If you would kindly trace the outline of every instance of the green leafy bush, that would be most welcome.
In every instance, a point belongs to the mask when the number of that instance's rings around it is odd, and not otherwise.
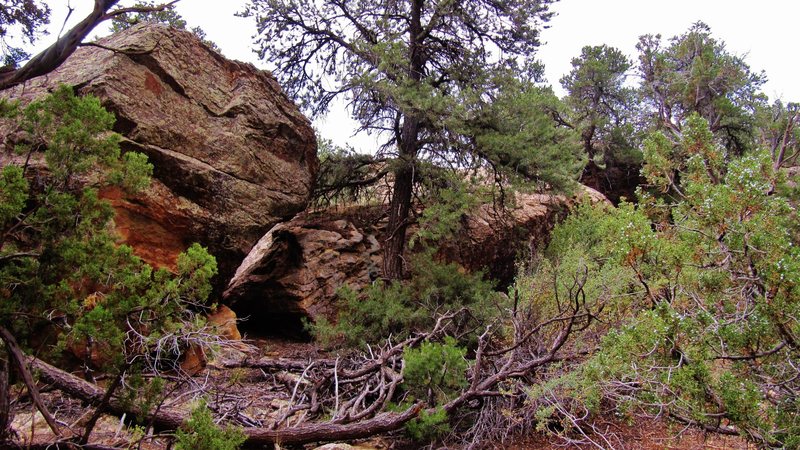
[[[431,442],[445,435],[451,431],[447,414],[443,408],[436,408],[431,414],[426,410],[422,411],[417,418],[413,419],[406,423],[405,429],[411,438],[418,442]]]
[[[426,401],[428,405],[442,405],[455,396],[466,387],[466,372],[467,368],[466,349],[457,346],[456,339],[447,336],[442,343],[432,342],[424,342],[417,348],[406,348],[403,355],[405,364],[403,386],[410,397],[407,399],[418,399]],[[417,442],[430,442],[441,437],[450,431],[449,418],[445,410],[438,406],[431,413],[424,409],[418,417],[408,422],[405,428],[409,435]]]
[[[408,392],[416,398],[426,400],[428,404],[432,405],[444,403],[466,386],[465,374],[467,369],[466,350],[457,346],[455,339],[448,336],[443,343],[427,342],[422,343],[419,348],[406,348],[404,352],[405,371],[403,385]]]
[[[112,131],[114,115],[103,109],[99,100],[92,96],[77,97],[67,86],[61,86],[51,94],[22,107],[18,104],[4,102],[1,108],[6,126],[15,127],[16,151],[22,154],[21,161],[45,160],[48,168],[31,176],[32,165],[12,162],[3,168],[0,180],[0,325],[10,330],[24,346],[43,345],[42,329],[58,335],[61,343],[56,349],[84,350],[87,365],[100,365],[111,373],[140,371],[175,366],[190,337],[201,325],[194,313],[206,303],[210,290],[209,280],[218,272],[215,260],[202,246],[194,244],[178,258],[177,273],[152,268],[135,255],[129,246],[119,245],[110,225],[115,210],[98,195],[101,188],[114,185],[134,194],[148,186],[153,168],[144,154],[132,152],[122,153],[119,146],[120,136]],[[36,349],[46,355],[49,347]]]
[[[192,411],[191,415],[184,428],[179,429],[176,434],[175,450],[237,450],[246,439],[245,434],[239,429],[228,427],[224,429],[215,424],[211,414],[205,402],[201,401]]]
[[[643,192],[639,206],[625,204],[605,212],[583,208],[556,230],[543,271],[525,280],[540,300],[564,298],[565,288],[536,281],[543,275],[564,277],[574,272],[576,260],[586,275],[582,301],[604,302],[603,326],[584,329],[584,341],[600,348],[573,371],[531,392],[532,401],[544,413],[556,411],[573,417],[562,422],[574,427],[588,411],[600,415],[601,407],[620,408],[633,415],[660,416],[667,414],[686,422],[713,428],[724,419],[748,438],[764,446],[790,446],[797,442],[796,398],[800,390],[797,365],[793,363],[800,326],[800,253],[797,248],[800,225],[795,205],[781,193],[791,191],[767,152],[753,152],[732,160],[710,132],[706,121],[695,114],[686,120],[680,141],[674,143],[661,133],[650,137],[645,146],[644,174],[656,194]],[[780,389],[775,389],[775,380],[782,380]]]

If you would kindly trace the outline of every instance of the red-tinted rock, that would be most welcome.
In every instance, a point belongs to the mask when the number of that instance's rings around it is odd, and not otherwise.
[[[113,189],[103,191],[103,196],[111,201],[117,210],[116,226],[124,241],[132,245],[136,253],[153,264],[172,267],[178,253],[195,241],[207,246],[218,259],[223,281],[232,273],[259,238],[277,223],[291,217],[306,206],[318,166],[315,136],[309,122],[286,96],[271,75],[248,64],[228,60],[206,46],[192,34],[158,25],[140,25],[99,41],[103,46],[119,50],[115,52],[96,47],[81,47],[56,71],[4,92],[3,96],[30,101],[62,83],[73,86],[79,94],[95,94],[117,117],[116,130],[124,136],[123,149],[144,152],[155,166],[153,186],[140,195],[130,198]]]

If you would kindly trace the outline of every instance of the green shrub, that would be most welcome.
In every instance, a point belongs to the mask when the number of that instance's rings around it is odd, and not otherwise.
[[[419,348],[406,348],[404,352],[405,369],[403,385],[410,394],[417,398],[426,400],[430,405],[440,404],[447,401],[466,386],[465,373],[468,365],[465,358],[466,350],[457,346],[455,339],[448,336],[443,343],[427,342],[422,343]]]
[[[36,346],[37,355],[50,356],[50,341],[42,342],[42,330],[58,336],[59,343],[51,348],[57,351],[83,349],[86,366],[127,377],[126,389],[146,406],[154,403],[159,391],[157,383],[146,383],[154,389],[149,395],[132,381],[140,372],[175,368],[181,352],[202,326],[195,313],[206,304],[211,289],[209,280],[218,272],[215,260],[201,245],[194,244],[178,258],[177,273],[151,267],[135,255],[131,247],[118,244],[119,238],[113,230],[114,207],[100,196],[101,189],[114,185],[132,194],[148,187],[153,168],[145,155],[134,152],[121,153],[121,136],[113,132],[114,115],[103,108],[99,99],[90,95],[79,97],[67,86],[60,86],[49,95],[33,101],[26,106],[0,100],[0,115],[4,125],[15,130],[15,151],[22,155],[16,163],[12,158],[0,173],[0,325],[8,329],[23,347]],[[43,160],[47,163],[47,169],[37,173],[25,161]]]
[[[431,442],[449,433],[451,429],[449,423],[446,411],[442,408],[436,408],[431,414],[424,409],[418,417],[406,423],[405,429],[411,438],[418,442]]]
[[[201,401],[192,411],[190,419],[186,422],[185,429],[179,429],[176,434],[175,450],[236,450],[246,441],[246,436],[240,429],[228,427],[223,429],[214,423],[212,416],[204,401]]]
[[[484,280],[481,273],[473,274],[463,273],[456,264],[436,262],[428,252],[413,256],[411,261],[412,271],[410,279],[386,284],[378,281],[359,294],[346,286],[338,292],[340,307],[337,323],[333,324],[323,319],[309,326],[311,333],[324,345],[341,344],[352,346],[378,342],[390,336],[399,340],[414,332],[431,328],[439,315],[466,307],[470,313],[470,318],[459,323],[454,331],[461,332],[491,319],[507,299],[493,290],[493,283]],[[465,338],[465,343],[475,335],[468,334]]]
[[[643,175],[654,192],[642,195],[638,205],[624,204],[605,212],[583,209],[557,229],[539,273],[522,278],[531,298],[550,305],[568,300],[597,304],[598,325],[588,326],[576,340],[594,351],[560,379],[548,383],[547,389],[531,389],[531,398],[545,416],[554,402],[560,403],[559,411],[579,419],[602,413],[603,405],[628,413],[649,416],[670,415],[705,426],[716,427],[723,419],[749,439],[767,448],[797,446],[797,385],[794,380],[775,390],[774,380],[796,379],[796,337],[800,331],[800,253],[797,242],[800,225],[795,204],[782,195],[785,175],[776,170],[768,152],[750,153],[731,159],[713,136],[706,121],[695,114],[686,120],[679,143],[661,134],[652,135],[645,143]],[[577,297],[570,286],[582,286]]]

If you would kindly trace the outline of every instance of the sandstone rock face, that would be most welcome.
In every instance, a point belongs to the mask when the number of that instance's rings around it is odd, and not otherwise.
[[[365,221],[356,219],[355,208],[345,212],[334,210],[299,215],[291,221],[275,226],[253,248],[233,277],[223,297],[241,317],[250,316],[254,323],[286,324],[300,317],[315,319],[321,317],[334,318],[336,310],[336,291],[345,284],[359,291],[378,277],[383,258],[380,241],[384,228],[379,224],[365,225]],[[499,216],[489,204],[463,218],[463,231],[457,238],[440,246],[439,258],[458,263],[469,271],[488,267],[492,277],[506,284],[513,280],[518,255],[529,250],[533,252],[547,244],[550,231],[558,219],[565,216],[571,206],[585,197],[594,203],[608,203],[603,195],[589,188],[581,188],[576,198],[539,194],[518,194],[516,207],[504,216]]]
[[[464,216],[462,224],[462,229],[456,238],[440,245],[439,256],[444,260],[458,263],[470,271],[485,270],[490,278],[496,280],[501,287],[511,284],[516,274],[518,260],[519,256],[534,255],[548,244],[550,232],[557,222],[564,218],[576,203],[588,200],[592,204],[602,203],[611,204],[604,195],[594,189],[580,185],[576,194],[572,199],[562,195],[527,193],[516,193],[514,201],[514,207],[503,213],[490,204],[484,204],[471,214]]]
[[[288,99],[271,75],[247,64],[227,60],[203,44],[190,33],[155,25],[138,25],[126,31],[101,40],[100,44],[117,52],[95,47],[84,47],[78,50],[56,71],[8,91],[2,95],[27,101],[40,96],[60,83],[72,85],[78,93],[98,95],[105,107],[117,115],[115,129],[124,136],[123,149],[144,152],[155,166],[153,183],[150,189],[135,198],[129,198],[113,188],[102,192],[117,210],[116,226],[125,241],[134,247],[135,252],[151,263],[172,267],[178,253],[196,241],[208,246],[220,264],[221,278],[226,281],[256,241],[275,224],[292,216],[306,206],[318,166],[315,136],[309,122]]]
[[[346,284],[355,289],[361,289],[375,279],[380,262],[379,230],[357,227],[352,219],[327,212],[319,213],[302,213],[292,220],[275,226],[255,245],[230,282],[222,298],[246,320],[243,326],[248,327],[247,318],[261,329],[272,326],[277,328],[276,332],[296,332],[300,327],[299,318],[332,317],[336,310],[335,299],[337,290]]]
[[[196,375],[202,371],[209,363],[209,356],[215,355],[218,358],[239,352],[233,348],[235,345],[228,344],[216,351],[202,345],[194,343],[183,354],[180,361],[180,369],[192,376]],[[242,339],[240,332],[237,326],[237,317],[236,313],[226,306],[222,305],[217,307],[215,311],[207,316],[207,323],[211,326],[213,331],[221,338],[236,343]],[[246,343],[243,348],[247,347]]]

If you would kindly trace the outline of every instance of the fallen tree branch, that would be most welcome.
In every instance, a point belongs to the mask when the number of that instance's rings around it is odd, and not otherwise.
[[[3,448],[11,450],[73,450],[77,449],[84,450],[120,450],[120,447],[115,447],[98,444],[87,444],[76,447],[75,443],[67,441],[57,441],[59,442],[43,443],[38,443],[20,444],[12,442],[2,442]]]
[[[423,403],[418,403],[400,413],[387,412],[379,414],[368,420],[345,424],[323,423],[307,424],[286,429],[272,430],[264,428],[243,430],[247,436],[246,444],[298,444],[314,442],[358,439],[372,436],[400,429],[409,421],[417,416],[423,407]]]
[[[268,360],[245,361],[238,364],[263,369],[281,369],[289,373],[303,371],[299,378],[290,377],[286,387],[291,393],[289,405],[281,418],[270,425],[246,426],[243,430],[249,445],[294,444],[364,438],[399,429],[425,409],[436,406],[419,402],[401,412],[385,412],[386,405],[394,399],[396,390],[403,380],[404,364],[402,355],[405,349],[416,347],[426,340],[435,339],[445,332],[454,319],[467,312],[463,310],[439,316],[431,331],[418,334],[395,344],[389,342],[366,355],[353,355],[337,362],[325,359],[316,361]],[[467,387],[441,407],[450,414],[472,401],[490,397],[508,397],[496,386],[515,378],[524,378],[537,369],[564,358],[560,352],[575,328],[576,322],[587,318],[580,302],[575,301],[568,316],[559,316],[559,320],[543,322],[547,325],[537,329],[541,332],[537,337],[521,331],[531,327],[527,321],[513,320],[515,340],[502,351],[485,351],[495,343],[491,325],[479,338],[475,365],[467,377]],[[170,407],[149,411],[142,411],[120,401],[98,386],[33,358],[31,365],[41,373],[41,378],[67,394],[97,406],[102,405],[107,412],[119,416],[125,414],[149,421],[156,430],[174,430],[180,427],[189,414],[187,410]],[[325,411],[338,411],[331,420],[322,421]],[[547,346],[542,345],[541,339],[550,342]]]
[[[98,386],[53,366],[35,357],[30,357],[31,367],[39,372],[40,378],[57,389],[71,396],[91,403],[95,406],[100,405],[103,401],[106,391]],[[140,416],[144,416],[149,419],[153,419],[156,428],[172,430],[177,429],[183,423],[187,413],[176,409],[162,408],[155,417],[137,410],[132,410],[124,405],[116,397],[108,400],[107,411],[112,414],[120,416],[124,414]]]
[[[346,424],[337,424],[329,422],[317,423],[307,423],[297,426],[273,430],[266,428],[245,428],[243,431],[247,437],[246,444],[258,445],[269,444],[298,444],[325,441],[359,439],[399,429],[406,423],[417,416],[424,406],[418,403],[400,413],[390,412],[381,413],[370,419]],[[95,404],[102,402],[105,391],[97,386],[47,363],[37,358],[30,357],[31,367],[40,372],[41,378],[63,392],[79,399]],[[155,428],[163,430],[174,430],[179,428],[188,416],[188,412],[172,408],[161,408],[155,415],[126,407],[115,397],[108,402],[107,411],[118,416],[124,414],[141,416],[151,420]]]
[[[13,360],[35,406],[40,412],[48,425],[55,435],[60,439],[63,435],[59,426],[44,404],[32,375],[25,362],[25,357],[16,340],[9,330],[0,325],[0,337],[5,343],[11,360]]]
[[[229,362],[224,364],[225,369],[238,368],[248,368],[261,369],[267,371],[278,371],[301,370],[305,369],[311,361],[280,358],[266,358],[253,359],[247,358],[240,361]],[[328,367],[334,367],[335,360],[323,359],[318,360],[314,360],[315,366]]]

